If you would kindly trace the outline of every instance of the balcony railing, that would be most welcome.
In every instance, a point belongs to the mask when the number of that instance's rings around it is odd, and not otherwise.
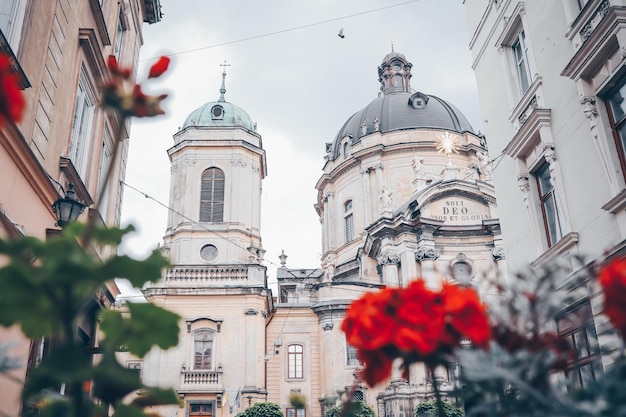
[[[212,267],[204,265],[192,265],[190,266],[176,266],[167,270],[166,275],[166,281],[175,281],[183,283],[188,282],[198,282],[224,280],[230,281],[235,280],[244,280],[248,279],[248,265],[230,265],[216,267]]]
[[[223,390],[222,381],[222,376],[223,372],[220,370],[181,370],[181,381],[180,388],[185,391],[189,390],[194,391],[219,391]]]

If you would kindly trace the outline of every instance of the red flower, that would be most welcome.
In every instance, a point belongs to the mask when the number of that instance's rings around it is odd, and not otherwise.
[[[380,350],[358,350],[357,353],[359,360],[364,364],[364,368],[360,372],[361,377],[370,387],[374,387],[378,383],[383,381],[388,378],[391,374],[393,359],[386,355],[384,351]]]
[[[170,58],[165,56],[162,56],[156,63],[151,66],[149,73],[148,78],[156,78],[161,76],[168,68],[170,62]]]
[[[599,274],[599,280],[604,292],[604,312],[614,325],[621,333],[622,337],[626,337],[626,260],[622,259],[616,259],[604,267]]]
[[[446,321],[459,335],[451,335],[455,345],[458,341],[458,336],[462,336],[466,337],[476,345],[485,348],[488,344],[491,337],[491,330],[489,320],[486,311],[477,294],[472,288],[465,288],[455,285],[444,283],[442,290],[446,315]]]
[[[152,96],[144,94],[140,84],[134,85],[131,93],[128,93],[124,87],[124,82],[129,80],[131,73],[130,69],[124,68],[120,68],[114,56],[109,56],[108,61],[108,65],[111,78],[102,87],[102,105],[114,109],[127,117],[131,116],[140,117],[149,117],[164,114],[164,112],[160,106],[160,103],[167,95]],[[150,70],[150,78],[154,78],[163,74],[167,69],[170,59],[163,56]]]
[[[9,58],[5,54],[0,54],[0,126],[6,120],[11,120],[18,123],[22,119],[25,106],[25,100],[21,89],[17,75],[11,66]]]
[[[368,293],[353,302],[347,310],[345,319],[342,323],[342,329],[346,334],[347,342],[358,349],[372,350],[381,348],[391,342],[395,329],[395,306],[400,302],[398,289],[385,289],[377,293]]]
[[[402,293],[402,303],[397,313],[399,325],[394,337],[394,343],[396,347],[405,352],[416,353],[423,356],[431,354],[438,348],[444,327],[443,305],[441,295],[426,288],[424,280],[415,280]]]

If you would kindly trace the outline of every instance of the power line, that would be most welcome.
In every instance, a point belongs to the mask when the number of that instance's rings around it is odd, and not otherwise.
[[[293,27],[276,31],[266,33],[252,36],[240,39],[221,43],[172,53],[164,55],[170,57],[204,50],[228,45],[247,41],[271,36],[303,29],[329,23],[377,12],[384,10],[401,6],[419,1],[420,0],[411,0],[379,8],[356,13],[326,20],[308,24]],[[152,60],[159,57],[153,57],[151,58],[140,59],[140,62]]]

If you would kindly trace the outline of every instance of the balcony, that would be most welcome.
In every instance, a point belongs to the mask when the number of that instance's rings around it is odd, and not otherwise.
[[[182,393],[191,392],[211,392],[220,393],[224,391],[224,388],[222,382],[222,376],[223,372],[220,367],[218,370],[181,370],[180,388],[178,391]]]
[[[166,281],[173,281],[181,283],[197,283],[215,281],[233,281],[248,280],[248,265],[223,265],[214,267],[203,265],[187,265],[185,266],[175,266],[167,270],[166,275]]]

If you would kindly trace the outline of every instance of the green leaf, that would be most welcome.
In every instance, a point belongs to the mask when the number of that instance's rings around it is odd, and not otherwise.
[[[168,265],[168,261],[163,256],[159,250],[154,250],[149,257],[141,261],[135,260],[127,256],[117,256],[110,259],[106,262],[104,269],[110,278],[127,278],[134,287],[141,287],[146,281],[155,282],[161,279],[163,269]]]
[[[144,411],[136,406],[132,405],[128,405],[120,403],[115,405],[115,412],[112,417],[145,417],[148,415]]]
[[[101,244],[104,244],[114,246],[118,246],[121,242],[123,237],[127,234],[135,231],[134,226],[130,225],[125,228],[121,229],[113,227],[109,228],[101,227],[95,229],[93,233],[93,240]]]
[[[125,368],[118,363],[112,351],[105,351],[102,361],[96,366],[93,372],[93,380],[94,384],[93,391],[94,395],[106,403],[112,404],[119,400],[123,399],[128,394],[139,389],[142,385],[139,374],[136,370]]]
[[[111,349],[123,345],[135,356],[142,357],[155,345],[163,349],[167,349],[174,346],[178,343],[179,328],[178,324],[180,317],[176,314],[150,303],[127,303],[130,314],[130,318],[116,311],[105,311],[102,315],[101,329],[107,335],[101,343]]]
[[[91,366],[90,357],[79,346],[73,345],[65,347],[58,347],[49,355],[44,357],[40,364],[31,371],[23,388],[22,397],[25,404],[30,401],[43,391],[47,389],[56,390],[63,384],[70,386],[74,384],[80,385],[83,381],[87,381],[91,379]]]
[[[160,405],[180,405],[180,402],[178,398],[178,394],[172,389],[163,389],[156,387],[150,387],[144,389],[137,398],[132,401],[131,404],[141,408]]]

